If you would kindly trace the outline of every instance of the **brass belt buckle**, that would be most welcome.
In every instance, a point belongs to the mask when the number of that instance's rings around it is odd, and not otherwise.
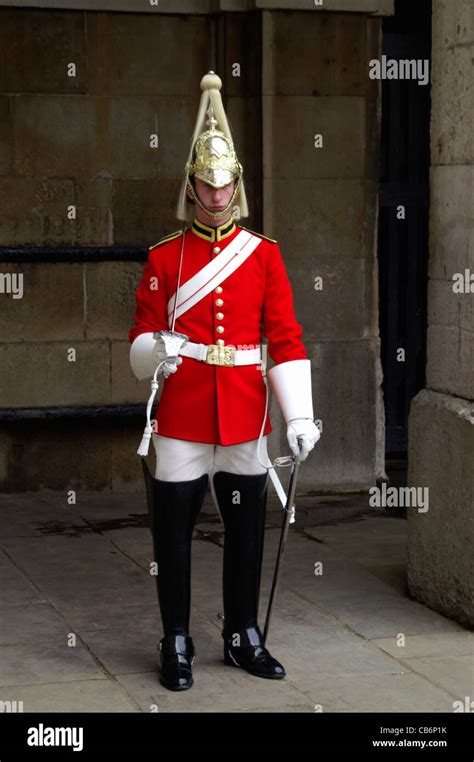
[[[217,345],[208,345],[207,354],[205,362],[208,364],[232,367],[234,364],[234,348],[230,346]]]

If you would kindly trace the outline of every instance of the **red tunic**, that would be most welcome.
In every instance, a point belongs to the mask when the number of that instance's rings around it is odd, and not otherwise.
[[[176,320],[175,330],[186,334],[193,343],[216,344],[219,338],[238,349],[253,348],[261,344],[261,328],[268,341],[268,352],[275,364],[308,358],[302,340],[302,329],[295,316],[292,292],[278,244],[260,235],[262,240],[254,252],[222,283]],[[218,445],[233,445],[258,438],[265,410],[265,386],[260,368],[256,364],[230,367],[212,365],[184,356],[176,372],[160,383],[164,384],[155,419],[155,432],[163,436]],[[182,237],[177,231],[150,248],[148,259],[137,291],[134,324],[128,335],[131,342],[142,333],[167,329],[167,305],[176,290]],[[214,229],[196,220],[186,233],[181,278],[182,285],[223,250],[242,229],[231,221]],[[264,430],[265,435],[273,431],[268,413]],[[216,305],[217,298],[224,303]]]

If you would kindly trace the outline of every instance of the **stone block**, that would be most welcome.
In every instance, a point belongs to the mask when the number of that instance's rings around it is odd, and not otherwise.
[[[89,92],[96,95],[139,96],[161,96],[166,99],[190,95],[194,98],[200,95],[199,81],[209,68],[209,50],[210,20],[204,16],[188,15],[184,17],[179,15],[163,16],[162,1],[154,16],[144,13],[125,14],[117,13],[87,13],[87,46],[89,77]],[[141,10],[146,10],[150,3],[146,2]],[[163,111],[167,106],[167,100],[163,100]],[[131,44],[135,40],[140,44]]]
[[[55,177],[62,176],[116,178],[149,178],[158,176],[167,178],[180,175],[185,164],[194,115],[184,99],[156,99],[136,96],[107,97],[48,95],[20,95],[14,101],[15,136],[15,166],[19,175]],[[150,147],[150,137],[158,134],[158,148]]]
[[[433,51],[437,54],[441,52],[441,48],[445,48],[468,43],[472,43],[474,38],[474,6],[470,0],[434,0],[433,4],[432,23],[432,41]]]
[[[272,40],[270,51],[273,71],[264,90],[265,95],[274,94],[283,95],[348,96],[365,94],[369,81],[366,57],[366,18],[355,14],[339,15],[317,12],[311,13],[276,13],[271,15]]]
[[[474,305],[469,293],[453,293],[453,280],[438,280],[430,279],[428,283],[428,323],[431,328],[442,327],[468,331],[474,327]]]
[[[471,627],[474,622],[474,566],[472,548],[474,533],[474,516],[472,510],[474,499],[474,479],[472,465],[474,450],[474,420],[472,403],[424,389],[412,401],[409,421],[408,486],[429,487],[429,508],[427,512],[408,510],[408,581],[411,594],[426,605]]]
[[[75,242],[75,223],[68,219],[68,206],[75,203],[73,181],[64,179],[1,178],[0,183],[0,205],[2,212],[0,223],[0,245],[6,246],[23,245],[44,245],[71,244]]]
[[[336,482],[341,490],[363,489],[373,485],[377,476],[377,458],[384,445],[383,428],[378,419],[380,414],[377,401],[380,381],[377,370],[379,349],[376,339],[328,342],[307,347],[308,357],[313,360],[313,399],[315,420],[322,420],[323,434],[298,475],[298,490],[332,489]],[[278,408],[278,404],[273,395],[271,413],[274,432],[270,446],[272,457],[289,452],[285,426]],[[356,421],[356,425],[348,426],[348,421]]]
[[[184,98],[161,98],[126,96],[114,97],[109,98],[96,98],[98,137],[101,143],[99,155],[101,164],[100,171],[109,173],[115,178],[130,178],[134,180],[158,177],[162,180],[181,176],[187,158],[190,137],[194,128],[195,112]],[[153,134],[158,136],[158,148],[150,147],[150,138]]]
[[[251,13],[234,13],[221,16],[218,22],[218,44],[222,44],[221,52],[223,66],[218,65],[216,70],[223,82],[223,94],[225,103],[230,97],[259,98],[261,82],[260,77],[262,49],[261,24],[257,16]]]
[[[110,347],[108,341],[91,341],[87,342],[74,339],[68,342],[7,344],[0,345],[0,364],[2,368],[2,407],[40,407],[78,405],[98,405],[111,403],[110,370]],[[73,348],[76,352],[76,362],[68,361],[68,353]]]
[[[104,157],[104,148],[110,139],[109,133],[108,114],[110,108],[108,99],[94,99],[89,96],[52,94],[47,95],[31,94],[17,95],[14,102],[15,138],[15,165],[16,173],[27,177],[38,176],[51,178],[69,176],[92,176],[103,169],[104,165],[110,171],[107,160],[112,148]]]
[[[5,263],[1,265],[1,273],[9,273],[17,278],[22,275],[23,297],[19,298],[4,294],[0,300],[0,328],[3,342],[10,343],[17,342],[25,346],[31,342],[82,341],[84,334],[83,266],[79,264],[39,264],[29,263],[13,264]],[[14,382],[14,389],[18,387],[18,382]]]
[[[77,176],[74,180],[76,211],[76,219],[69,221],[71,229],[74,233],[74,244],[85,246],[102,245],[113,245],[113,224],[112,211],[113,183],[111,178],[99,178],[91,179]]]
[[[266,113],[264,139],[267,143],[264,153],[264,176],[274,178],[361,178],[365,173],[365,100],[361,97],[263,96],[264,106]],[[323,147],[315,147],[315,135],[322,135]]]
[[[180,229],[182,225],[175,215],[182,179],[162,179],[137,180],[131,179],[118,179],[114,181],[113,210],[114,230],[113,237],[115,245],[144,245],[148,247],[154,244],[165,235]]]
[[[455,326],[451,327],[440,325],[429,325],[427,336],[427,355],[426,382],[428,387],[436,391],[467,399],[474,399],[474,331],[472,326],[467,329]],[[465,299],[470,297],[464,295]]]
[[[359,259],[327,259],[315,254],[298,258],[289,262],[289,277],[292,284],[295,310],[298,319],[302,326],[305,340],[309,342],[333,341],[363,338],[366,325],[364,319],[366,308],[364,303],[365,291],[364,287],[366,276],[364,262]],[[322,278],[323,290],[315,290],[315,278]]]
[[[125,340],[133,324],[133,317],[135,309],[135,295],[144,267],[144,263],[136,262],[112,262],[88,263],[85,268],[85,286],[87,297],[87,313],[85,325],[86,336],[89,340],[102,339],[114,339]]]
[[[431,115],[431,159],[433,165],[458,164],[472,164],[474,153],[474,132],[472,128],[472,117],[474,109],[474,62],[471,45],[443,48],[434,52],[432,64]]]
[[[0,91],[12,93],[85,93],[87,89],[87,70],[85,44],[86,32],[83,12],[71,10],[68,12],[42,9],[23,12],[16,9],[9,10],[1,8],[0,16]],[[68,75],[68,68],[72,62],[76,67],[75,76]]]
[[[48,490],[88,490],[99,493],[112,491],[117,488],[124,492],[144,493],[144,482],[140,459],[136,452],[142,436],[145,423],[145,403],[143,409],[143,419],[127,421],[110,418],[57,419],[8,422],[2,423],[2,434],[0,438],[0,491],[5,492],[18,492]],[[155,457],[151,453],[150,462]],[[71,469],[72,459],[75,465]]]
[[[474,166],[438,166],[431,168],[430,191],[430,250],[429,277],[452,281],[453,274],[469,268],[474,272]]]
[[[271,184],[273,226],[264,233],[278,240],[286,260],[298,259],[304,264],[313,257],[317,263],[321,258],[327,261],[333,258],[355,259],[361,256],[361,245],[364,229],[364,184],[362,180],[342,179],[295,179],[290,177],[265,180],[265,193]]]
[[[11,98],[7,95],[0,95],[0,175],[12,175],[14,163],[13,148],[13,131],[12,108]]]

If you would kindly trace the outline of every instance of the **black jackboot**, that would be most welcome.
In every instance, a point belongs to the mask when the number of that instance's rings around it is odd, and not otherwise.
[[[264,646],[262,634],[258,626],[258,610],[263,552],[268,477],[267,473],[255,475],[242,475],[221,471],[214,474],[214,487],[225,530],[223,578],[224,624],[222,635],[224,642],[224,660],[226,664],[242,668],[254,675],[265,678],[280,679],[285,676],[285,669],[269,652]]]
[[[152,476],[144,459],[142,460],[146,486],[150,530],[153,538],[154,558],[158,567],[156,583],[164,635],[158,646],[160,653],[160,682],[169,690],[183,690],[191,687],[193,683],[191,666],[195,655],[194,645],[189,633],[191,590],[191,553],[192,533],[204,499],[209,477],[207,473],[196,479],[178,482],[158,480]]]

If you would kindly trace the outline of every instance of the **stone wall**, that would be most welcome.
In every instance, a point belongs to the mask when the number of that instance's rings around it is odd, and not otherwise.
[[[356,14],[265,13],[263,19],[263,46],[266,52],[263,62],[264,229],[279,240],[290,270],[308,353],[313,362],[313,386],[316,418],[321,419],[323,435],[308,468],[302,469],[299,483],[309,489],[315,484],[325,488],[337,483],[339,488],[364,488],[383,472],[384,439],[377,309],[376,193],[378,178],[378,110],[380,93],[377,82],[368,78],[368,61],[378,56],[380,41],[380,20]],[[275,438],[281,451],[285,451],[286,434],[281,416],[273,415],[280,428]],[[322,148],[315,147],[315,135],[322,135]],[[316,278],[322,278],[323,290],[315,290]]]
[[[474,280],[474,133],[472,127],[474,108],[474,5],[468,0],[434,0],[433,5],[430,249],[428,296],[428,347],[426,388],[412,401],[409,423],[409,485],[429,487],[429,510],[425,513],[409,510],[408,579],[411,593],[433,608],[472,626],[474,622],[474,510],[474,313],[473,302]],[[462,287],[455,286],[458,276]]]

